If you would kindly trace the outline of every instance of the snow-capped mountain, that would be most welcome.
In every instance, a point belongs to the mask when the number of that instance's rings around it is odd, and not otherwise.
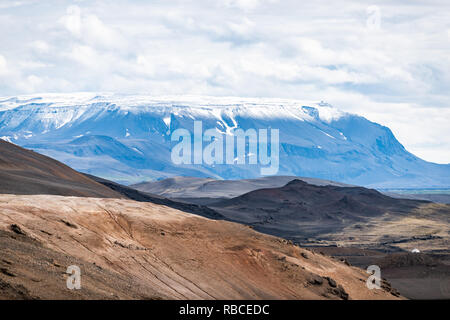
[[[280,145],[279,175],[292,175],[313,177],[373,187],[450,187],[450,165],[433,164],[422,160],[410,153],[398,142],[389,129],[359,116],[342,112],[326,103],[273,99],[224,98],[189,96],[155,98],[147,96],[84,93],[80,94],[53,94],[0,98],[0,138],[57,159],[78,170],[124,183],[133,183],[177,175],[223,178],[227,179],[260,177],[260,165],[175,165],[171,160],[171,150],[175,143],[171,141],[171,133],[178,128],[184,128],[192,132],[194,121],[202,121],[204,129],[215,128],[219,133],[230,134],[236,129],[279,129]]]

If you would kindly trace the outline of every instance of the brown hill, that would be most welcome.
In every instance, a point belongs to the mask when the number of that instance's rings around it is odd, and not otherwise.
[[[53,159],[23,148],[0,139],[0,194],[20,194],[24,195],[37,194],[47,194],[68,196],[91,197],[116,198],[123,198],[120,194],[93,180],[63,164]]]
[[[189,214],[164,206],[149,203],[118,199],[81,198],[46,195],[26,196],[22,195],[0,195],[0,298],[15,299],[23,298],[60,299],[272,299],[395,299],[397,294],[385,283],[382,290],[368,290],[365,283],[368,276],[364,271],[323,255],[305,250],[284,240],[255,232],[249,227],[234,223],[209,219]],[[66,268],[70,265],[78,265],[81,270],[81,290],[68,290],[66,286]]]

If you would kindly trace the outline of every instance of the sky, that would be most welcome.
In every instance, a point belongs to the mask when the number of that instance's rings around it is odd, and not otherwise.
[[[0,0],[0,96],[54,92],[105,92],[149,94],[153,95],[184,94],[224,96],[293,98],[302,100],[325,101],[342,110],[364,116],[370,120],[388,126],[407,149],[423,159],[439,163],[450,163],[450,0],[406,1],[352,1],[242,0],[150,1],[138,0],[78,1],[56,0]]]

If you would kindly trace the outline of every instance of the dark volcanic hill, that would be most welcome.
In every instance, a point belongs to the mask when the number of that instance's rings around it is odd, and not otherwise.
[[[345,222],[356,222],[368,217],[380,215],[389,210],[400,212],[407,212],[426,202],[418,200],[395,199],[382,194],[376,190],[358,187],[320,186],[309,184],[301,180],[296,179],[280,188],[271,188],[256,190],[235,198],[224,200],[214,204],[214,207],[221,208],[229,212],[229,218],[243,220],[249,223],[261,223],[268,221],[283,219],[290,220],[295,224],[300,221],[307,222],[313,221],[317,223],[321,221],[327,224],[331,223],[335,225]]]
[[[374,236],[385,237],[388,232],[383,233],[381,227],[402,219],[410,219],[417,218],[417,221],[410,221],[411,225],[422,219],[430,219],[434,221],[433,225],[442,218],[447,221],[450,211],[450,206],[433,204],[427,201],[403,199],[394,199],[375,190],[361,187],[342,187],[329,185],[325,186],[312,185],[300,180],[294,180],[280,188],[272,188],[256,190],[235,198],[224,200],[213,204],[212,207],[228,219],[253,226],[256,230],[294,240],[302,243],[313,237],[314,241],[352,239],[354,232],[362,232],[358,237],[358,241],[363,241],[368,237],[363,233],[369,233]],[[434,237],[430,232],[434,228],[427,230],[424,222],[423,230],[411,232],[409,236]],[[400,235],[398,239],[391,231],[394,239],[386,238],[386,243],[404,240]],[[424,215],[425,209],[427,213],[434,213],[434,215]]]
[[[58,161],[2,140],[0,140],[0,194],[22,194],[20,195],[43,194],[70,196],[110,198],[124,198],[120,194],[74,170]]]

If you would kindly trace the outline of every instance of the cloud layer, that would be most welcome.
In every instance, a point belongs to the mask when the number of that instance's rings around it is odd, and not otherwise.
[[[268,0],[174,1],[128,1],[122,0],[100,1],[4,1],[0,5],[0,95],[47,92],[108,91],[129,93],[230,95],[235,96],[296,98],[308,100],[324,100],[346,111],[357,113],[390,127],[407,149],[427,160],[443,163],[450,162],[450,4],[446,1],[411,1],[395,4],[390,1],[367,2],[348,0],[337,3],[322,1],[301,4],[297,1]]]

